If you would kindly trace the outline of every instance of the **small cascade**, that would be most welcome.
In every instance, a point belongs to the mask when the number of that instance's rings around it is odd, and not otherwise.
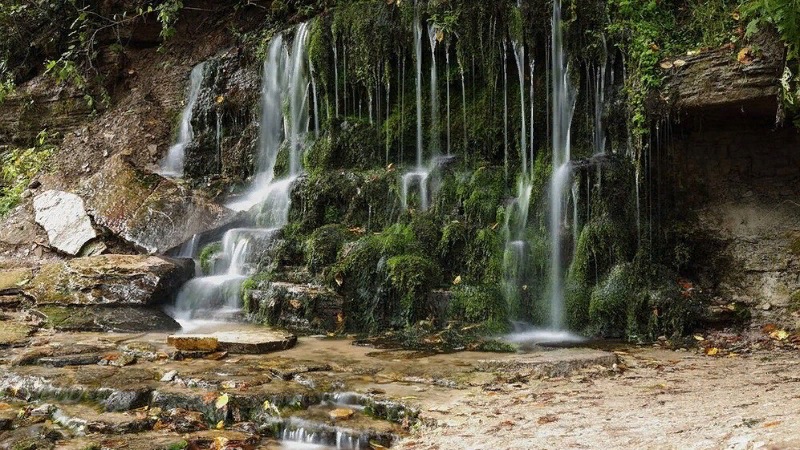
[[[504,233],[506,237],[505,250],[505,274],[504,285],[506,299],[511,317],[519,317],[521,313],[521,292],[527,291],[527,285],[530,280],[527,271],[530,265],[528,259],[527,225],[533,185],[526,177],[522,176],[518,181],[517,190],[517,196],[512,200],[505,218]]]
[[[313,110],[315,137],[319,139],[320,131],[319,106],[318,103],[318,94],[314,68],[312,64],[310,58],[308,62],[309,66],[309,71],[311,79],[312,90],[313,96]]]
[[[253,271],[251,256],[267,249],[281,228],[287,223],[290,203],[290,187],[301,171],[301,156],[309,130],[309,84],[305,64],[307,60],[306,48],[308,33],[308,23],[297,26],[290,54],[287,50],[283,37],[280,33],[271,40],[263,70],[262,93],[262,113],[257,172],[246,195],[227,204],[230,209],[255,212],[260,228],[233,228],[224,233],[221,248],[212,259],[211,275],[190,280],[179,291],[173,316],[187,329],[201,317],[208,319],[211,311],[219,318],[219,314],[234,313],[240,308],[241,284]],[[278,152],[286,144],[290,150],[290,175],[286,178],[274,181],[274,167]],[[289,105],[286,116],[283,110],[284,103]]]
[[[555,0],[553,6],[552,27],[551,60],[552,106],[551,106],[553,170],[550,186],[549,216],[551,249],[550,268],[550,327],[557,330],[564,328],[563,258],[562,253],[563,208],[566,188],[571,180],[570,151],[570,128],[575,105],[575,96],[569,83],[568,69],[563,44],[561,13],[561,0]]]
[[[594,155],[601,155],[605,153],[606,137],[603,120],[602,118],[606,100],[606,83],[607,57],[604,57],[600,67],[595,70],[594,90],[593,132],[593,141]],[[604,51],[606,46],[605,36],[603,37]]]
[[[169,177],[183,177],[184,169],[185,149],[195,136],[191,124],[193,111],[197,101],[205,74],[205,69],[206,63],[202,62],[193,68],[190,75],[190,86],[186,103],[181,115],[180,123],[176,142],[169,149],[165,157],[160,165],[160,174]]]
[[[402,176],[401,203],[404,209],[408,208],[408,202],[410,190],[415,184],[418,188],[420,199],[420,209],[427,210],[429,203],[429,181],[431,169],[424,166],[423,147],[422,101],[422,26],[418,9],[415,10],[414,37],[416,64],[416,89],[417,133],[416,166]],[[432,112],[431,139],[430,145],[432,149],[431,154],[436,156],[435,143],[435,125],[437,118],[435,101],[437,93],[436,87],[435,50],[436,41],[435,32],[431,26],[429,32],[431,51],[433,58],[431,74],[431,108]]]
[[[577,246],[579,235],[579,214],[578,210],[580,189],[580,181],[578,177],[574,178],[571,188],[571,200],[573,208],[572,211],[572,225],[571,223],[572,232],[573,254]]]
[[[520,152],[522,159],[522,165],[523,171],[528,171],[526,130],[527,126],[525,106],[525,86],[524,82],[525,64],[525,48],[523,44],[515,40],[512,40],[512,46],[518,70],[520,97],[520,114],[521,118],[520,139]]]
[[[216,151],[217,157],[218,169],[221,173],[222,167],[222,148],[221,144],[223,132],[222,123],[222,114],[218,107],[216,110],[215,139]]]

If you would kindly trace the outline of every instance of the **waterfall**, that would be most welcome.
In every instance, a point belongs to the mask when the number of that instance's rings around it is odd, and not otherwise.
[[[525,55],[525,49],[523,44],[515,40],[512,40],[512,46],[518,70],[519,85],[520,93],[520,114],[521,118],[520,139],[520,152],[522,159],[522,167],[524,173],[528,170],[526,133],[527,123],[525,113],[525,91],[524,87]]]
[[[529,137],[530,143],[530,167],[529,172],[532,176],[535,162],[534,124],[534,77],[535,61],[531,56],[530,63],[530,133]]]
[[[504,125],[504,167],[506,179],[508,178],[509,163],[508,158],[508,153],[509,147],[508,136],[509,132],[508,127],[508,89],[507,60],[507,42],[505,39],[502,44],[503,56],[502,54],[503,76],[503,93],[504,111],[503,115]]]
[[[336,36],[334,33],[333,38],[333,45],[334,67],[335,89],[335,113],[336,117],[339,117],[339,85],[338,62],[338,50],[336,42]]]
[[[186,103],[182,112],[179,126],[177,140],[169,149],[165,157],[160,165],[160,174],[164,176],[173,177],[183,177],[184,169],[185,149],[194,137],[194,133],[191,124],[193,110],[196,104],[205,74],[205,67],[206,63],[202,62],[193,68],[190,75],[190,86]]]
[[[429,146],[431,159],[438,156],[440,152],[439,149],[440,145],[439,140],[439,114],[438,91],[437,68],[435,53],[436,46],[438,41],[436,28],[432,25],[428,26],[428,34],[430,42],[431,56],[430,91],[430,107],[431,111],[430,138]]]
[[[419,10],[417,6],[415,10],[414,35],[416,73],[416,97],[417,127],[416,150],[416,167],[420,169],[423,165],[423,142],[422,119],[422,46],[421,42],[422,36],[422,25],[419,16]]]
[[[221,143],[223,131],[222,124],[222,115],[219,108],[217,106],[215,116],[216,114],[215,141],[217,158],[218,170],[221,174],[222,170],[222,148]]]
[[[467,125],[466,99],[465,78],[465,72],[464,68],[463,63],[459,57],[458,62],[461,77],[462,103],[462,111],[464,148],[466,154],[468,144]]]
[[[221,250],[212,259],[211,275],[190,280],[180,290],[173,315],[187,330],[198,317],[208,317],[208,313],[214,311],[239,311],[241,284],[252,272],[250,257],[274,240],[276,233],[287,223],[290,203],[290,187],[301,171],[301,156],[309,130],[309,83],[305,66],[307,59],[306,49],[308,34],[308,22],[297,26],[291,52],[287,52],[282,33],[277,35],[270,42],[267,59],[264,64],[261,94],[262,112],[257,171],[249,189],[243,197],[231,202],[226,206],[237,211],[251,210],[258,204],[259,228],[233,228],[224,233]],[[286,178],[274,181],[274,167],[278,152],[286,143],[290,152],[290,175]],[[288,104],[288,111],[284,117],[283,104]]]
[[[562,329],[564,325],[563,269],[561,232],[563,227],[563,207],[566,188],[571,178],[570,155],[570,131],[572,116],[574,112],[574,96],[568,78],[568,69],[563,44],[561,13],[561,0],[555,0],[553,6],[551,52],[552,114],[551,118],[552,126],[552,159],[553,171],[550,185],[549,216],[551,249],[550,268],[550,327],[556,330]]]

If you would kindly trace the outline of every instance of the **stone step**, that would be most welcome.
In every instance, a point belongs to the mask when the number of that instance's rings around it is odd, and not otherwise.
[[[260,354],[289,349],[296,344],[297,339],[295,335],[275,330],[244,330],[240,331],[227,331],[208,334],[194,334],[172,335],[167,338],[167,343],[183,351],[223,351],[233,354]]]

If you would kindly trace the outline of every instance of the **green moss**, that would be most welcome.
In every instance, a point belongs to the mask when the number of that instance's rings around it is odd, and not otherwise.
[[[201,251],[199,257],[200,264],[202,272],[207,275],[212,273],[213,269],[212,265],[214,259],[222,250],[222,242],[214,242],[205,246]]]
[[[178,442],[171,444],[167,447],[167,450],[181,450],[185,449],[189,447],[189,443],[185,440],[183,440]]]
[[[414,255],[403,255],[390,258],[387,262],[388,273],[391,280],[391,284],[400,303],[400,317],[407,324],[411,324],[428,316],[430,312],[428,308],[428,294],[440,281],[441,276],[438,267],[429,259]]]
[[[470,237],[465,224],[459,220],[454,220],[444,226],[441,239],[438,244],[436,251],[442,264],[442,269],[444,273],[449,279],[459,275],[464,266],[467,247]]]
[[[498,206],[502,204],[502,201],[505,194],[505,183],[503,172],[497,168],[480,167],[474,171],[467,188],[467,190],[463,204],[465,216],[470,223],[481,224],[490,224],[496,221],[497,217]]]
[[[2,166],[0,170],[0,217],[4,216],[20,202],[22,194],[35,175],[46,168],[55,148],[44,144],[40,137],[40,145],[25,149],[18,148],[9,150],[0,155]]]
[[[487,322],[492,324],[492,329],[506,329],[509,322],[508,308],[502,291],[498,285],[489,285],[475,286],[459,285],[452,290],[451,302],[449,306],[448,316],[449,320],[456,320],[469,323]]]
[[[306,264],[311,272],[318,272],[324,267],[331,265],[336,261],[337,255],[344,243],[354,239],[354,235],[345,226],[338,224],[332,224],[323,226],[315,230],[304,243],[304,252]]]
[[[384,162],[384,146],[377,129],[366,121],[351,119],[344,121],[340,119],[331,119],[328,132],[323,138],[317,140],[305,154],[305,168],[310,172],[321,172],[346,169],[347,170],[368,169],[382,166]]]
[[[419,249],[423,254],[435,257],[437,247],[441,237],[441,229],[430,214],[417,214],[413,216],[409,227],[419,244]]]
[[[467,281],[476,284],[500,284],[503,278],[503,238],[497,230],[490,228],[482,228],[477,231],[473,239],[470,240],[467,247],[466,264]]]

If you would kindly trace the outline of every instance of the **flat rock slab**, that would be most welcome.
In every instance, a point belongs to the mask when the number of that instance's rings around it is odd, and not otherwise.
[[[168,337],[167,343],[183,351],[223,351],[234,354],[260,354],[289,349],[297,343],[297,337],[292,334],[273,330],[245,331],[234,331],[218,332],[210,334],[198,334],[172,335]]]
[[[47,232],[50,245],[54,248],[70,255],[77,255],[86,243],[98,236],[85,209],[84,202],[82,198],[72,193],[62,191],[48,190],[36,196],[33,202],[36,222],[42,226]]]
[[[479,370],[486,371],[517,372],[524,372],[540,378],[567,376],[581,369],[597,366],[610,367],[617,362],[617,357],[614,353],[598,350],[579,348],[581,349],[563,349],[551,351],[544,351],[522,355],[516,355],[512,358],[502,358],[479,361],[477,365]]]
[[[0,295],[11,295],[21,293],[24,285],[28,283],[33,276],[31,269],[27,268],[20,268],[18,269],[13,269],[0,272]]]

